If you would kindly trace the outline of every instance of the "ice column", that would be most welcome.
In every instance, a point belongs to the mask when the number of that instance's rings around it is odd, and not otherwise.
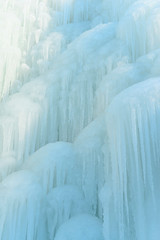
[[[20,171],[11,175],[4,180],[0,185],[0,214],[1,212],[0,219],[0,239],[3,240],[20,240],[18,239],[25,240],[42,240],[47,239],[45,211],[45,201],[42,189],[38,182],[37,178],[31,173],[27,171]]]
[[[108,141],[110,145],[110,154],[111,158],[105,160],[109,163],[106,166],[106,186],[103,191],[102,196],[104,207],[104,231],[106,239],[137,239],[139,240],[144,239],[148,240],[153,239],[158,240],[160,232],[159,229],[160,219],[159,215],[160,209],[159,205],[160,193],[159,187],[157,183],[160,181],[160,177],[159,173],[160,169],[160,144],[159,140],[160,136],[159,120],[160,116],[160,78],[150,79],[135,85],[125,90],[120,94],[115,97],[109,108],[107,116],[107,123]]]

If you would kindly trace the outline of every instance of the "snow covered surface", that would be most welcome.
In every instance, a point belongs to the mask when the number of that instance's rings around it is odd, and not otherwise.
[[[160,240],[160,209],[159,205],[160,199],[159,181],[160,137],[160,23],[160,0],[35,0],[0,0],[0,157],[0,240],[54,240],[94,240]]]

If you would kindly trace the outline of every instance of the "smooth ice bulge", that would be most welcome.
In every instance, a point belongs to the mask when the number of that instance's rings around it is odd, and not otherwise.
[[[111,146],[110,151],[111,157],[107,167],[110,171],[109,179],[110,183],[106,188],[106,193],[104,190],[104,200],[103,202],[105,211],[104,230],[107,238],[116,239],[116,238],[125,239],[132,237],[132,239],[158,239],[160,234],[159,227],[159,213],[160,209],[159,205],[160,195],[159,187],[157,184],[157,180],[159,183],[159,158],[160,160],[159,151],[159,123],[160,101],[160,78],[150,79],[137,84],[125,90],[114,99],[109,108],[107,115],[107,123],[108,140]],[[113,229],[117,229],[118,230],[113,233]],[[107,227],[109,223],[110,228]]]
[[[35,0],[0,0],[0,157],[0,240],[101,240],[160,240],[160,209],[159,205],[160,199],[159,183],[160,179],[160,166],[159,162],[160,154],[160,130],[159,126],[160,114],[160,6],[159,0]]]

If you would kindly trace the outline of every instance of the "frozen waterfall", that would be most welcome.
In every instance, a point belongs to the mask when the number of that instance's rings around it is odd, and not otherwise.
[[[160,235],[160,73],[160,0],[19,0],[0,0],[0,157],[0,240],[160,240]]]

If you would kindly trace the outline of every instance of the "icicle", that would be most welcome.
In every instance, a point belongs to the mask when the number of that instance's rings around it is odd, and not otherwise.
[[[159,161],[159,138],[160,130],[158,122],[159,121],[160,103],[160,79],[156,78],[139,83],[125,90],[120,94],[115,97],[109,108],[107,118],[107,127],[110,149],[111,158],[106,167],[106,175],[108,172],[108,181],[106,189],[103,193],[103,198],[105,215],[104,230],[106,239],[137,239],[139,240],[144,239],[148,240],[153,239],[158,239],[160,234],[158,225],[160,222],[159,214],[160,208],[159,209],[160,192],[156,182],[160,180],[159,175],[160,168]],[[108,198],[104,195],[109,195]]]
[[[43,192],[38,182],[36,177],[31,173],[27,171],[20,171],[10,175],[0,185],[0,210],[1,214],[0,219],[0,239],[3,240],[9,239],[7,240],[34,240],[32,239],[38,240],[43,239],[41,240],[47,239],[46,229],[45,222],[45,204]]]
[[[93,112],[95,90],[99,84],[101,80],[103,75],[108,71],[115,67],[118,61],[123,61],[123,54],[115,53],[119,55],[115,61],[110,58],[107,62],[105,55],[114,55],[110,50],[111,45],[108,45],[114,37],[116,26],[116,24],[109,23],[111,24],[101,24],[95,27],[94,29],[87,31],[79,36],[76,40],[72,42],[66,50],[57,58],[57,62],[54,65],[53,75],[56,80],[60,85],[60,92],[59,111],[58,115],[59,123],[59,140],[68,141],[73,141],[80,131],[93,120],[94,116],[94,110]],[[97,66],[97,61],[93,60],[98,56],[99,60],[99,64]],[[85,104],[87,101],[88,105]],[[79,114],[78,116],[77,111]]]
[[[160,47],[160,39],[159,28],[160,24],[159,17],[159,12],[160,8],[159,4],[159,0],[147,1],[149,0],[143,1],[136,1],[126,13],[119,23],[117,34],[117,37],[122,40],[126,42],[127,46],[128,45],[131,52],[132,58],[134,60],[150,51],[157,49]]]
[[[108,15],[107,16],[107,20],[110,21],[116,21],[120,19],[125,13],[127,9],[128,9],[130,5],[134,3],[137,0],[115,0],[114,2],[111,0],[104,0],[102,1],[103,3],[103,8],[104,14]]]
[[[78,164],[76,160],[76,153],[71,143],[59,142],[55,143],[52,143],[48,144],[41,148],[36,152],[29,157],[22,167],[22,169],[26,169],[32,171],[38,176],[43,187],[46,193],[50,191],[53,187],[60,186],[66,184],[79,184],[80,178],[80,176],[78,172]]]
[[[49,142],[58,140],[58,130],[57,114],[58,110],[57,99],[58,86],[48,79],[39,78],[32,81],[24,85],[20,92],[11,96],[1,107],[0,122],[0,127],[1,143],[0,152],[2,153],[15,152],[18,163],[20,164],[32,153],[42,146]]]
[[[104,126],[104,117],[102,116],[95,120],[86,127],[77,138],[75,141],[74,145],[77,151],[79,156],[78,155],[79,160],[82,170],[82,181],[81,185],[84,192],[85,198],[91,208],[93,213],[98,215],[102,218],[102,212],[101,205],[98,200],[98,196],[101,189],[104,183],[104,172],[103,174],[104,166],[104,159],[102,147],[104,142],[104,135],[105,131]]]
[[[79,22],[88,20],[89,17],[88,12],[88,0],[53,0],[52,3],[54,14],[54,24],[55,26],[68,24],[74,22]]]
[[[15,157],[13,153],[9,153],[11,154],[6,154],[2,156],[0,156],[0,182],[10,174],[14,171],[16,170],[17,165]]]
[[[125,89],[136,83],[143,81],[148,78],[152,77],[156,77],[160,75],[160,70],[159,66],[160,60],[160,49],[153,51],[148,54],[141,57],[137,59],[137,61],[133,64],[125,62],[121,62],[118,66],[111,71],[104,75],[103,79],[98,88],[96,92],[95,109],[95,113],[97,116],[101,113],[107,109],[108,109],[109,105],[115,96]],[[121,46],[122,48],[122,43]]]

